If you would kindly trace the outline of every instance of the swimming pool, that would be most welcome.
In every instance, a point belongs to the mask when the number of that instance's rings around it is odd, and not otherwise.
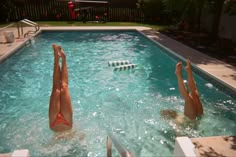
[[[61,32],[44,32],[37,37],[34,43],[24,47],[0,65],[0,133],[0,153],[10,152],[15,149],[28,148],[32,156],[106,156],[106,143],[107,129],[111,132],[136,156],[155,156],[159,154],[166,156],[171,156],[173,151],[175,134],[174,129],[160,118],[160,111],[164,109],[174,109],[183,113],[183,101],[177,89],[177,83],[174,72],[178,59],[167,53],[157,45],[136,31],[63,31]],[[69,86],[74,112],[74,128],[76,135],[71,140],[53,140],[54,134],[48,127],[48,106],[52,83],[53,58],[52,45],[54,43],[61,45],[66,53],[69,73]],[[236,100],[217,86],[203,77],[195,74],[195,78],[204,108],[205,114],[197,129],[187,128],[181,130],[181,134],[193,137],[223,135],[236,135]],[[136,69],[125,71],[113,71],[113,68],[108,66],[108,62],[114,60],[128,60],[137,65]],[[187,74],[183,73],[185,79]],[[84,139],[79,138],[85,135]]]

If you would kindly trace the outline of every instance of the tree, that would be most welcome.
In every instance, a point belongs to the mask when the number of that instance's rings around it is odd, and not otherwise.
[[[165,13],[171,16],[171,19],[175,19],[177,22],[182,20],[183,19],[187,19],[190,23],[192,26],[192,28],[196,28],[199,32],[201,28],[201,24],[202,14],[203,10],[208,10],[206,11],[213,14],[213,20],[211,28],[210,33],[213,38],[216,38],[218,35],[220,21],[221,15],[223,11],[224,5],[226,8],[226,12],[229,14],[236,14],[236,1],[234,0],[177,0],[179,1],[173,0],[162,0],[165,10],[164,8]]]
[[[199,31],[201,27],[202,10],[203,11],[205,5],[206,0],[177,0],[179,1],[173,0],[162,0],[165,8],[164,10],[166,14],[170,16],[172,21],[179,22],[183,20],[184,19],[188,21],[195,30],[196,27]]]
[[[177,0],[179,1],[173,0],[162,0],[163,4],[163,8],[164,8],[163,10],[165,15],[167,16],[170,23],[178,23],[186,14],[187,9],[186,9],[188,5],[189,1],[190,0]]]
[[[231,16],[235,16],[236,14],[236,1],[234,0],[228,0],[225,4],[225,8],[224,13],[226,13]]]
[[[145,17],[145,21],[148,22],[156,22],[161,20],[161,17],[163,17],[163,9],[162,0],[138,0],[137,5],[137,7],[143,11]]]
[[[1,16],[1,20],[5,22],[9,22],[11,17],[12,12],[14,8],[14,5],[13,0],[2,0],[1,2],[0,0],[0,4],[1,8],[0,8],[2,13],[3,13]]]
[[[219,26],[220,22],[221,15],[225,0],[216,0],[212,1],[213,3],[212,2],[214,9],[215,7],[215,12],[213,16],[213,21],[212,25],[211,32],[210,32],[212,37],[214,38],[218,37]]]

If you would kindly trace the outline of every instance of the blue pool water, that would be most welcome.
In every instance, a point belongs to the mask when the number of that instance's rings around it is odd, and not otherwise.
[[[135,31],[73,31],[71,32],[44,32],[37,37],[34,43],[23,48],[0,65],[0,153],[5,153],[24,148],[29,149],[32,156],[77,156],[102,157],[106,156],[106,141],[107,131],[111,132],[137,157],[151,156],[155,157],[158,154],[164,156],[171,156],[173,152],[174,142],[176,135],[174,128],[162,120],[159,113],[164,109],[173,109],[179,112],[183,112],[183,101],[178,91],[176,78],[174,73],[177,60],[162,50],[156,44]],[[236,135],[236,100],[220,89],[211,82],[198,75],[194,74],[199,90],[205,113],[197,128],[185,127],[178,131],[182,134],[191,137],[196,137],[222,135]],[[69,86],[74,112],[74,128],[75,134],[73,138],[55,140],[55,134],[48,128],[48,106],[52,85],[53,56],[52,45],[54,43],[61,45],[66,53],[69,73]],[[129,60],[138,67],[128,71],[113,71],[113,68],[108,66],[108,62],[114,60]],[[187,75],[183,69],[184,79]]]

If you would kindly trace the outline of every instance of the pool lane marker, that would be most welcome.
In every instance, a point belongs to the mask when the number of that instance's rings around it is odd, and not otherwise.
[[[123,65],[114,67],[114,71],[119,71],[128,70],[132,69],[136,67],[136,64],[126,64],[128,65]]]
[[[130,61],[128,60],[123,60],[121,61],[110,61],[109,60],[108,65],[113,67],[117,66],[130,64]]]
[[[136,64],[132,64],[129,60],[119,60],[115,61],[109,61],[108,64],[109,66],[114,67],[114,71],[121,71],[133,69],[137,66]]]

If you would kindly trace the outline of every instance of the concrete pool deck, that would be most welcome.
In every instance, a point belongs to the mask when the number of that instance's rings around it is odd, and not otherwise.
[[[231,157],[236,156],[236,136],[216,136],[216,137],[198,138],[192,138],[191,140],[195,147],[195,154],[200,157],[209,156],[214,156],[227,157]]]
[[[42,31],[46,30],[50,31],[61,30],[112,30],[116,29],[123,30],[129,30],[134,29],[139,31],[144,34],[151,39],[156,41],[162,45],[173,51],[183,58],[189,58],[196,66],[198,68],[210,75],[219,81],[223,83],[234,91],[236,92],[236,67],[233,66],[206,55],[183,44],[147,27],[121,27],[105,26],[107,27],[102,26],[96,27],[92,26],[88,27],[83,27],[41,27]],[[225,153],[221,154],[223,156],[227,156],[229,151],[235,153],[236,149],[232,150],[229,146],[223,142],[227,141],[222,141],[222,138],[227,139],[223,137],[212,138],[214,137],[205,137],[203,138],[195,138],[190,140],[194,143],[196,149],[201,148],[200,146],[204,146],[204,148],[209,148],[209,149],[213,148],[212,144],[215,144],[216,148],[221,147],[220,151],[224,150]],[[7,58],[7,57],[13,53],[27,42],[30,38],[22,38],[18,39],[13,43],[5,43],[5,38],[4,40],[3,32],[0,32],[0,62]],[[205,151],[200,149],[196,152],[197,156],[201,156],[201,151]],[[17,37],[17,29],[10,28],[14,33]],[[24,32],[33,28],[26,27]],[[234,149],[236,143],[234,140]],[[213,143],[209,142],[213,140]],[[232,140],[228,140],[229,143]]]

